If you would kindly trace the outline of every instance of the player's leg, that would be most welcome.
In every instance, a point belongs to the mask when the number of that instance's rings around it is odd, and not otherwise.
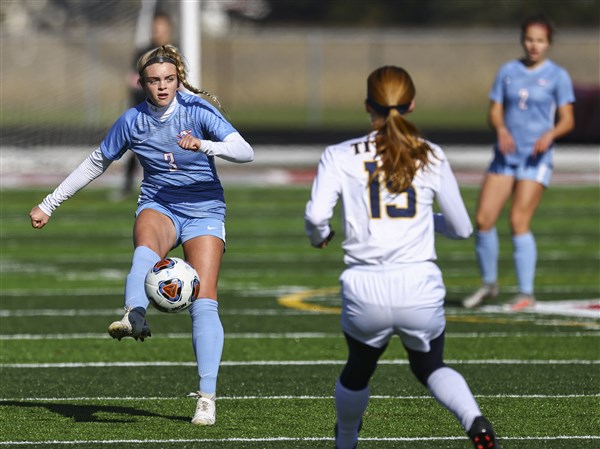
[[[154,264],[164,257],[175,244],[177,237],[177,232],[172,220],[161,212],[149,208],[143,210],[137,215],[134,227],[134,251],[131,268],[126,280],[125,291],[125,316],[120,320],[112,323],[109,327],[109,334],[114,338],[120,339],[124,337],[131,337],[142,340],[151,334],[150,329],[145,320],[145,315],[148,304],[148,300],[145,293],[144,282],[147,273]]]
[[[530,229],[530,223],[541,200],[545,189],[541,183],[528,179],[517,180],[514,192],[512,206],[510,212],[510,220],[514,252],[513,255],[518,284],[519,294],[511,302],[511,309],[518,310],[534,305],[534,282],[537,259],[537,249],[535,239]]]
[[[499,216],[506,202],[512,193],[514,178],[505,174],[488,173],[483,182],[479,196],[476,215],[476,256],[482,279],[482,286],[473,294],[463,300],[463,306],[470,308],[478,306],[487,298],[494,297],[499,293],[497,284],[499,247],[497,231],[495,226]]]
[[[355,448],[363,416],[369,400],[369,381],[376,368],[378,359],[383,353],[392,334],[391,319],[385,293],[386,278],[382,272],[352,268],[347,268],[340,277],[342,302],[341,325],[346,339],[348,350],[348,359],[336,383],[334,392],[336,409],[335,440],[337,449]]]
[[[190,309],[190,314],[192,321],[192,335],[193,345],[198,367],[199,381],[199,390],[195,394],[198,398],[196,412],[191,423],[201,425],[213,425],[216,419],[215,406],[217,377],[224,343],[224,331],[219,317],[217,297],[217,288],[219,272],[224,249],[224,235],[220,238],[213,235],[202,235],[183,242],[183,247],[186,260],[197,270],[200,280],[200,291],[198,299],[194,301]],[[219,229],[223,228],[222,223]]]
[[[335,386],[335,402],[337,419],[335,432],[336,436],[336,449],[354,448],[357,444],[362,418],[368,404],[370,395],[368,383],[377,366],[377,362],[388,345],[378,348],[367,345],[344,333],[348,348],[348,359]]]
[[[435,398],[444,406],[455,415],[477,448],[486,448],[494,449],[498,447],[492,426],[482,415],[478,405],[466,381],[460,373],[445,365],[443,359],[445,332],[430,342],[430,350],[426,352],[421,352],[410,348],[405,345],[408,355],[410,366],[413,373],[422,384],[426,386]]]
[[[414,264],[414,266],[398,279],[398,283],[405,291],[405,299],[399,298],[397,308],[392,308],[394,330],[400,337],[407,352],[411,370],[418,380],[429,389],[434,397],[457,417],[473,441],[472,427],[479,428],[481,412],[464,378],[455,370],[446,366],[444,362],[444,349],[446,320],[444,310],[445,287],[439,267],[432,263]],[[480,447],[483,448],[497,448],[493,445]]]

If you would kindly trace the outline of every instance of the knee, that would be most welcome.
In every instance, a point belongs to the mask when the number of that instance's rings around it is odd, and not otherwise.
[[[517,212],[512,212],[510,215],[510,225],[511,231],[513,235],[518,235],[523,234],[529,232],[529,220],[521,214]]]
[[[488,231],[495,226],[496,217],[493,215],[484,211],[478,211],[475,218],[476,226],[477,230],[482,231]]]
[[[375,362],[367,363],[363,362],[355,363],[349,359],[340,376],[340,383],[346,388],[350,390],[357,391],[362,390],[368,386],[370,379],[375,371],[377,363]]]
[[[385,350],[387,345],[381,348],[372,347],[358,341],[345,333],[346,340],[348,345],[349,353],[347,362],[340,376],[340,382],[347,389],[356,391],[361,390],[367,387],[369,382],[377,367],[378,360]]]
[[[412,350],[405,346],[407,351],[411,370],[415,376],[423,385],[427,386],[427,380],[432,373],[438,369],[446,366],[443,360],[443,348],[445,331],[438,337],[430,342],[430,351],[425,353]]]
[[[412,360],[410,364],[411,370],[417,379],[425,386],[427,386],[427,380],[432,373],[438,369],[447,365],[440,360],[439,362],[427,364],[428,363],[422,363],[421,361],[413,363]]]

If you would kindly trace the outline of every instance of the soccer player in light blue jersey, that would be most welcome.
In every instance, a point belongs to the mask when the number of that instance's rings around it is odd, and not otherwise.
[[[216,421],[215,403],[217,378],[224,340],[223,330],[218,313],[217,290],[218,276],[225,247],[225,204],[222,187],[216,170],[214,156],[240,163],[253,161],[253,149],[211,103],[194,95],[178,92],[180,84],[192,92],[210,97],[219,104],[215,97],[190,85],[188,81],[183,57],[175,46],[165,45],[146,52],[138,61],[139,81],[147,96],[146,101],[126,111],[113,125],[99,147],[85,160],[50,194],[30,212],[32,226],[37,229],[44,227],[57,207],[104,172],[110,164],[131,150],[137,155],[144,172],[134,226],[134,251],[132,265],[125,284],[125,313],[122,319],[109,325],[109,334],[114,338],[132,337],[142,341],[151,335],[145,316],[148,303],[144,287],[145,276],[152,266],[177,246],[182,245],[185,259],[197,270],[200,278],[200,292],[190,309],[193,345],[198,366],[199,390],[191,395],[198,398],[192,424],[211,425]]]
[[[546,188],[549,184],[553,169],[554,141],[570,132],[574,127],[573,103],[575,99],[571,80],[566,70],[547,58],[546,54],[552,41],[553,28],[549,20],[542,14],[526,18],[521,27],[521,41],[525,54],[522,59],[509,61],[500,68],[489,95],[491,101],[489,120],[497,135],[494,156],[482,185],[478,201],[476,217],[476,254],[482,278],[482,286],[473,294],[463,300],[463,305],[468,308],[477,307],[487,298],[495,297],[499,293],[497,268],[499,249],[496,222],[507,200],[511,197],[510,222],[514,250],[513,255],[518,284],[518,293],[507,305],[508,310],[517,311],[535,306],[534,283],[537,255],[536,243],[530,228],[530,223]]]
[[[439,146],[421,138],[417,129],[405,116],[414,109],[415,87],[408,72],[396,66],[383,66],[368,76],[366,106],[371,118],[373,131],[368,135],[327,147],[321,158],[305,213],[306,230],[312,246],[325,249],[333,235],[330,223],[336,203],[341,199],[344,236],[343,246],[347,268],[340,277],[342,304],[341,323],[348,348],[348,359],[335,385],[335,404],[336,408],[335,449],[356,448],[362,420],[370,398],[369,382],[392,337],[397,334],[405,348],[413,374],[461,423],[476,449],[500,449],[492,426],[482,413],[463,375],[444,363],[445,320],[444,301],[446,292],[441,273],[436,263],[434,231],[453,239],[466,239],[471,235],[472,225],[455,178],[445,154]],[[433,204],[437,201],[442,213],[434,215]]]

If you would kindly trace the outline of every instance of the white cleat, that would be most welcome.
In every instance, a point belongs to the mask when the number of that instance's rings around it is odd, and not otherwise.
[[[470,309],[479,306],[485,299],[492,298],[496,297],[499,292],[499,286],[495,283],[493,284],[484,284],[474,293],[463,300],[462,305],[466,308]]]
[[[202,425],[207,426],[214,425],[216,421],[216,413],[215,394],[209,395],[199,392],[189,393],[189,397],[197,397],[198,399],[194,416],[191,421],[192,424],[197,425]]]
[[[109,326],[108,331],[111,337],[120,340],[125,337],[131,337],[138,340],[144,341],[144,339],[151,336],[151,330],[143,316],[139,313],[130,308],[126,308],[125,313],[122,319],[114,322]]]
[[[533,295],[520,293],[514,297],[509,303],[503,306],[504,309],[513,312],[517,312],[523,310],[533,309],[535,307],[536,301]]]

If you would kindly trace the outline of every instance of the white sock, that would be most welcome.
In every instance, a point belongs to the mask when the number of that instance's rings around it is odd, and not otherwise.
[[[448,367],[442,367],[433,372],[427,380],[427,386],[436,399],[456,416],[466,431],[469,430],[475,418],[482,415],[478,405],[462,375],[456,371]]]
[[[370,392],[369,387],[358,391],[349,390],[342,385],[338,379],[335,388],[335,400],[337,419],[337,430],[336,447],[339,449],[351,449],[356,446],[358,439],[358,431],[361,419],[367,407],[370,396]]]

